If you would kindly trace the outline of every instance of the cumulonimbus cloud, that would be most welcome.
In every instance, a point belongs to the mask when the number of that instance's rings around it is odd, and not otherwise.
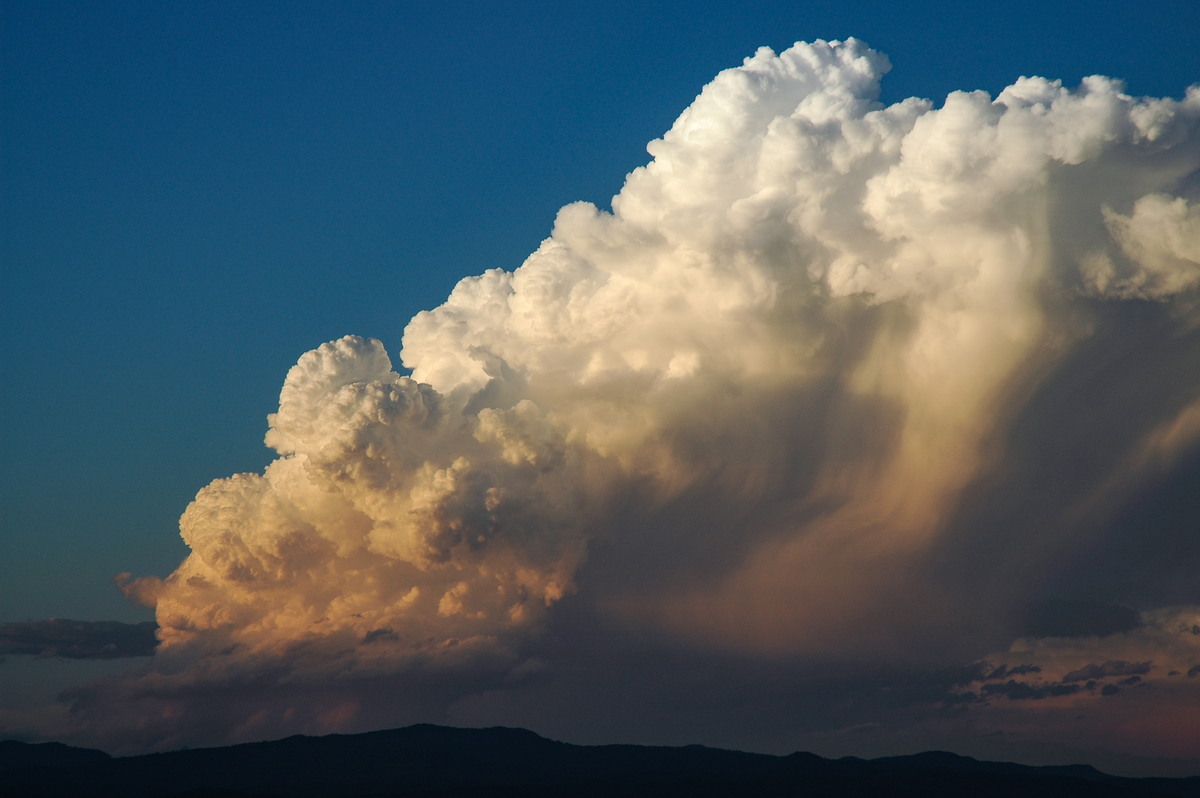
[[[1063,558],[1110,541],[1114,519],[1146,488],[1194,457],[1199,439],[1200,87],[1179,100],[1130,98],[1118,81],[1092,76],[1073,89],[1043,78],[1021,78],[997,95],[956,91],[939,106],[918,98],[883,107],[876,98],[888,59],[854,39],[764,50],[718,76],[649,150],[654,160],[631,173],[609,212],[581,202],[561,209],[550,236],[519,268],[462,279],[444,304],[410,321],[399,357],[412,376],[398,374],[381,343],[349,336],[306,353],[288,375],[265,441],[280,455],[262,474],[240,474],[204,487],[179,523],[191,554],[173,575],[126,582],[126,591],[156,608],[161,647],[146,671],[80,692],[76,710],[96,722],[107,697],[179,706],[226,686],[273,685],[284,693],[302,686],[391,677],[452,683],[486,671],[498,685],[549,664],[529,661],[525,649],[571,592],[612,628],[647,631],[703,649],[759,656],[955,656],[966,662],[1012,638]],[[300,726],[288,701],[244,712],[234,736]],[[311,716],[304,730],[353,726],[352,701]]]

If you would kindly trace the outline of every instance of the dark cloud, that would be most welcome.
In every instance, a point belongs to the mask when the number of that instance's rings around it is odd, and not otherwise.
[[[1091,600],[1052,600],[1039,603],[1030,609],[1025,619],[1023,634],[1038,637],[1058,636],[1063,637],[1096,636],[1106,636],[1135,629],[1140,625],[1140,617],[1136,610],[1120,605]]]
[[[1200,449],[1185,446],[1177,460],[1145,456],[1147,444],[1176,418],[1185,418],[1200,389],[1200,371],[1185,366],[1200,348],[1200,326],[1179,327],[1179,312],[1164,303],[1088,304],[1068,310],[1093,331],[1045,375],[995,443],[1006,455],[964,491],[947,526],[961,533],[942,540],[934,578],[976,603],[975,614],[993,618],[993,631],[1008,625],[1009,636],[1109,636],[1137,628],[1137,616],[1127,608],[1194,604],[1199,598],[1194,577],[1200,558],[1195,487],[1200,476]],[[1149,463],[1140,474],[1133,464]]]
[[[0,625],[0,655],[30,655],[40,657],[58,657],[72,659],[110,659],[153,655],[158,642],[156,636],[157,624],[153,621],[132,624],[110,621],[84,621],[53,618],[46,620],[15,622]]]
[[[1006,682],[984,684],[981,688],[982,696],[1002,695],[1011,700],[1037,700],[1049,697],[1055,697],[1069,695],[1079,692],[1083,688],[1079,685],[1067,684],[1056,684],[1034,685],[1010,679]]]
[[[1122,661],[1109,661],[1102,664],[1089,664],[1079,669],[1071,671],[1065,674],[1062,679],[1063,683],[1075,682],[1093,679],[1101,679],[1116,676],[1143,675],[1150,672],[1152,663],[1148,662],[1133,663]]]
[[[989,681],[1003,679],[1007,677],[1040,673],[1042,669],[1038,666],[1030,664],[1021,664],[1012,667],[1001,665],[987,673],[984,679]]]

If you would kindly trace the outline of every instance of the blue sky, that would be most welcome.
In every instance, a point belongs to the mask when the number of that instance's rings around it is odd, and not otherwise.
[[[186,553],[174,532],[175,520],[197,489],[218,476],[261,469],[270,459],[260,440],[284,374],[303,350],[348,333],[379,337],[394,354],[410,316],[440,303],[459,278],[495,267],[513,269],[547,236],[557,208],[581,198],[605,206],[630,170],[646,162],[645,144],[662,134],[708,80],[764,45],[780,49],[799,39],[859,37],[891,57],[894,72],[883,83],[884,102],[978,87],[993,94],[1021,74],[1044,74],[1072,83],[1091,73],[1121,76],[1135,95],[1176,96],[1200,76],[1194,33],[1200,7],[1180,0],[1130,6],[1126,3],[1015,4],[991,13],[963,3],[749,3],[702,9],[688,2],[621,5],[544,3],[5,3],[3,28],[4,494],[0,617],[145,617],[108,586],[116,572],[165,573]]]
[[[6,2],[0,24],[0,180],[0,330],[4,387],[0,397],[0,622],[57,617],[143,621],[153,613],[130,604],[110,583],[118,572],[166,576],[187,553],[175,524],[198,490],[215,478],[263,468],[272,457],[261,441],[285,374],[303,352],[348,333],[376,337],[396,357],[405,325],[416,312],[439,305],[459,279],[495,267],[513,270],[549,235],[557,209],[579,199],[606,207],[629,171],[647,162],[646,143],[662,135],[708,81],[764,45],[780,50],[799,40],[860,38],[890,57],[894,71],[882,81],[884,103],[979,88],[993,95],[1021,75],[1044,75],[1072,85],[1092,73],[1123,78],[1130,94],[1177,97],[1200,78],[1200,4],[1186,0],[1006,4],[814,2],[592,4],[535,3]]]

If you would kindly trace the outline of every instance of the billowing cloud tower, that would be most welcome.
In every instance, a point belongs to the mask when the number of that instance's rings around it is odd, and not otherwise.
[[[120,724],[117,701],[157,705],[174,726],[141,728],[142,745],[187,741],[189,717],[243,738],[285,731],[347,729],[367,722],[356,684],[412,684],[445,698],[518,684],[526,673],[572,667],[544,638],[564,596],[600,628],[650,635],[694,651],[757,657],[972,661],[1009,644],[1037,603],[1063,595],[1148,609],[1198,602],[1193,516],[1130,541],[1126,522],[1147,490],[1195,466],[1200,444],[1200,87],[1181,100],[1130,98],[1117,81],[1093,76],[1074,89],[1043,78],[1022,78],[993,98],[982,92],[952,93],[939,108],[919,98],[884,107],[876,99],[888,60],[854,39],[761,51],[707,85],[604,211],[584,202],[562,208],[549,238],[518,268],[463,279],[442,306],[414,317],[404,334],[401,377],[379,342],[347,336],[304,355],[288,374],[265,441],[280,454],[262,475],[240,474],[204,487],[180,520],[191,554],[173,575],[127,582],[127,591],[157,608],[161,647],[145,671],[90,687],[75,696],[79,717]],[[1139,640],[1175,647],[1173,659],[1200,661],[1199,637],[1142,634]],[[327,700],[294,698],[303,686],[351,685]],[[1172,565],[1152,553],[1167,545],[1180,554]],[[1108,580],[1118,559],[1132,570]]]

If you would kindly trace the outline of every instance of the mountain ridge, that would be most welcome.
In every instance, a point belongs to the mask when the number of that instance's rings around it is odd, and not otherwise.
[[[1086,765],[1038,766],[982,761],[942,751],[876,759],[826,759],[804,751],[780,756],[692,745],[679,747],[622,744],[583,746],[548,739],[526,729],[503,727],[470,729],[421,724],[397,729],[316,737],[296,734],[279,740],[121,757],[56,743],[0,742],[0,794],[17,798],[130,796],[136,798],[302,798],[494,796],[683,796],[754,795],[861,796],[874,795],[1054,796],[1200,796],[1200,778],[1129,778],[1110,776]]]

